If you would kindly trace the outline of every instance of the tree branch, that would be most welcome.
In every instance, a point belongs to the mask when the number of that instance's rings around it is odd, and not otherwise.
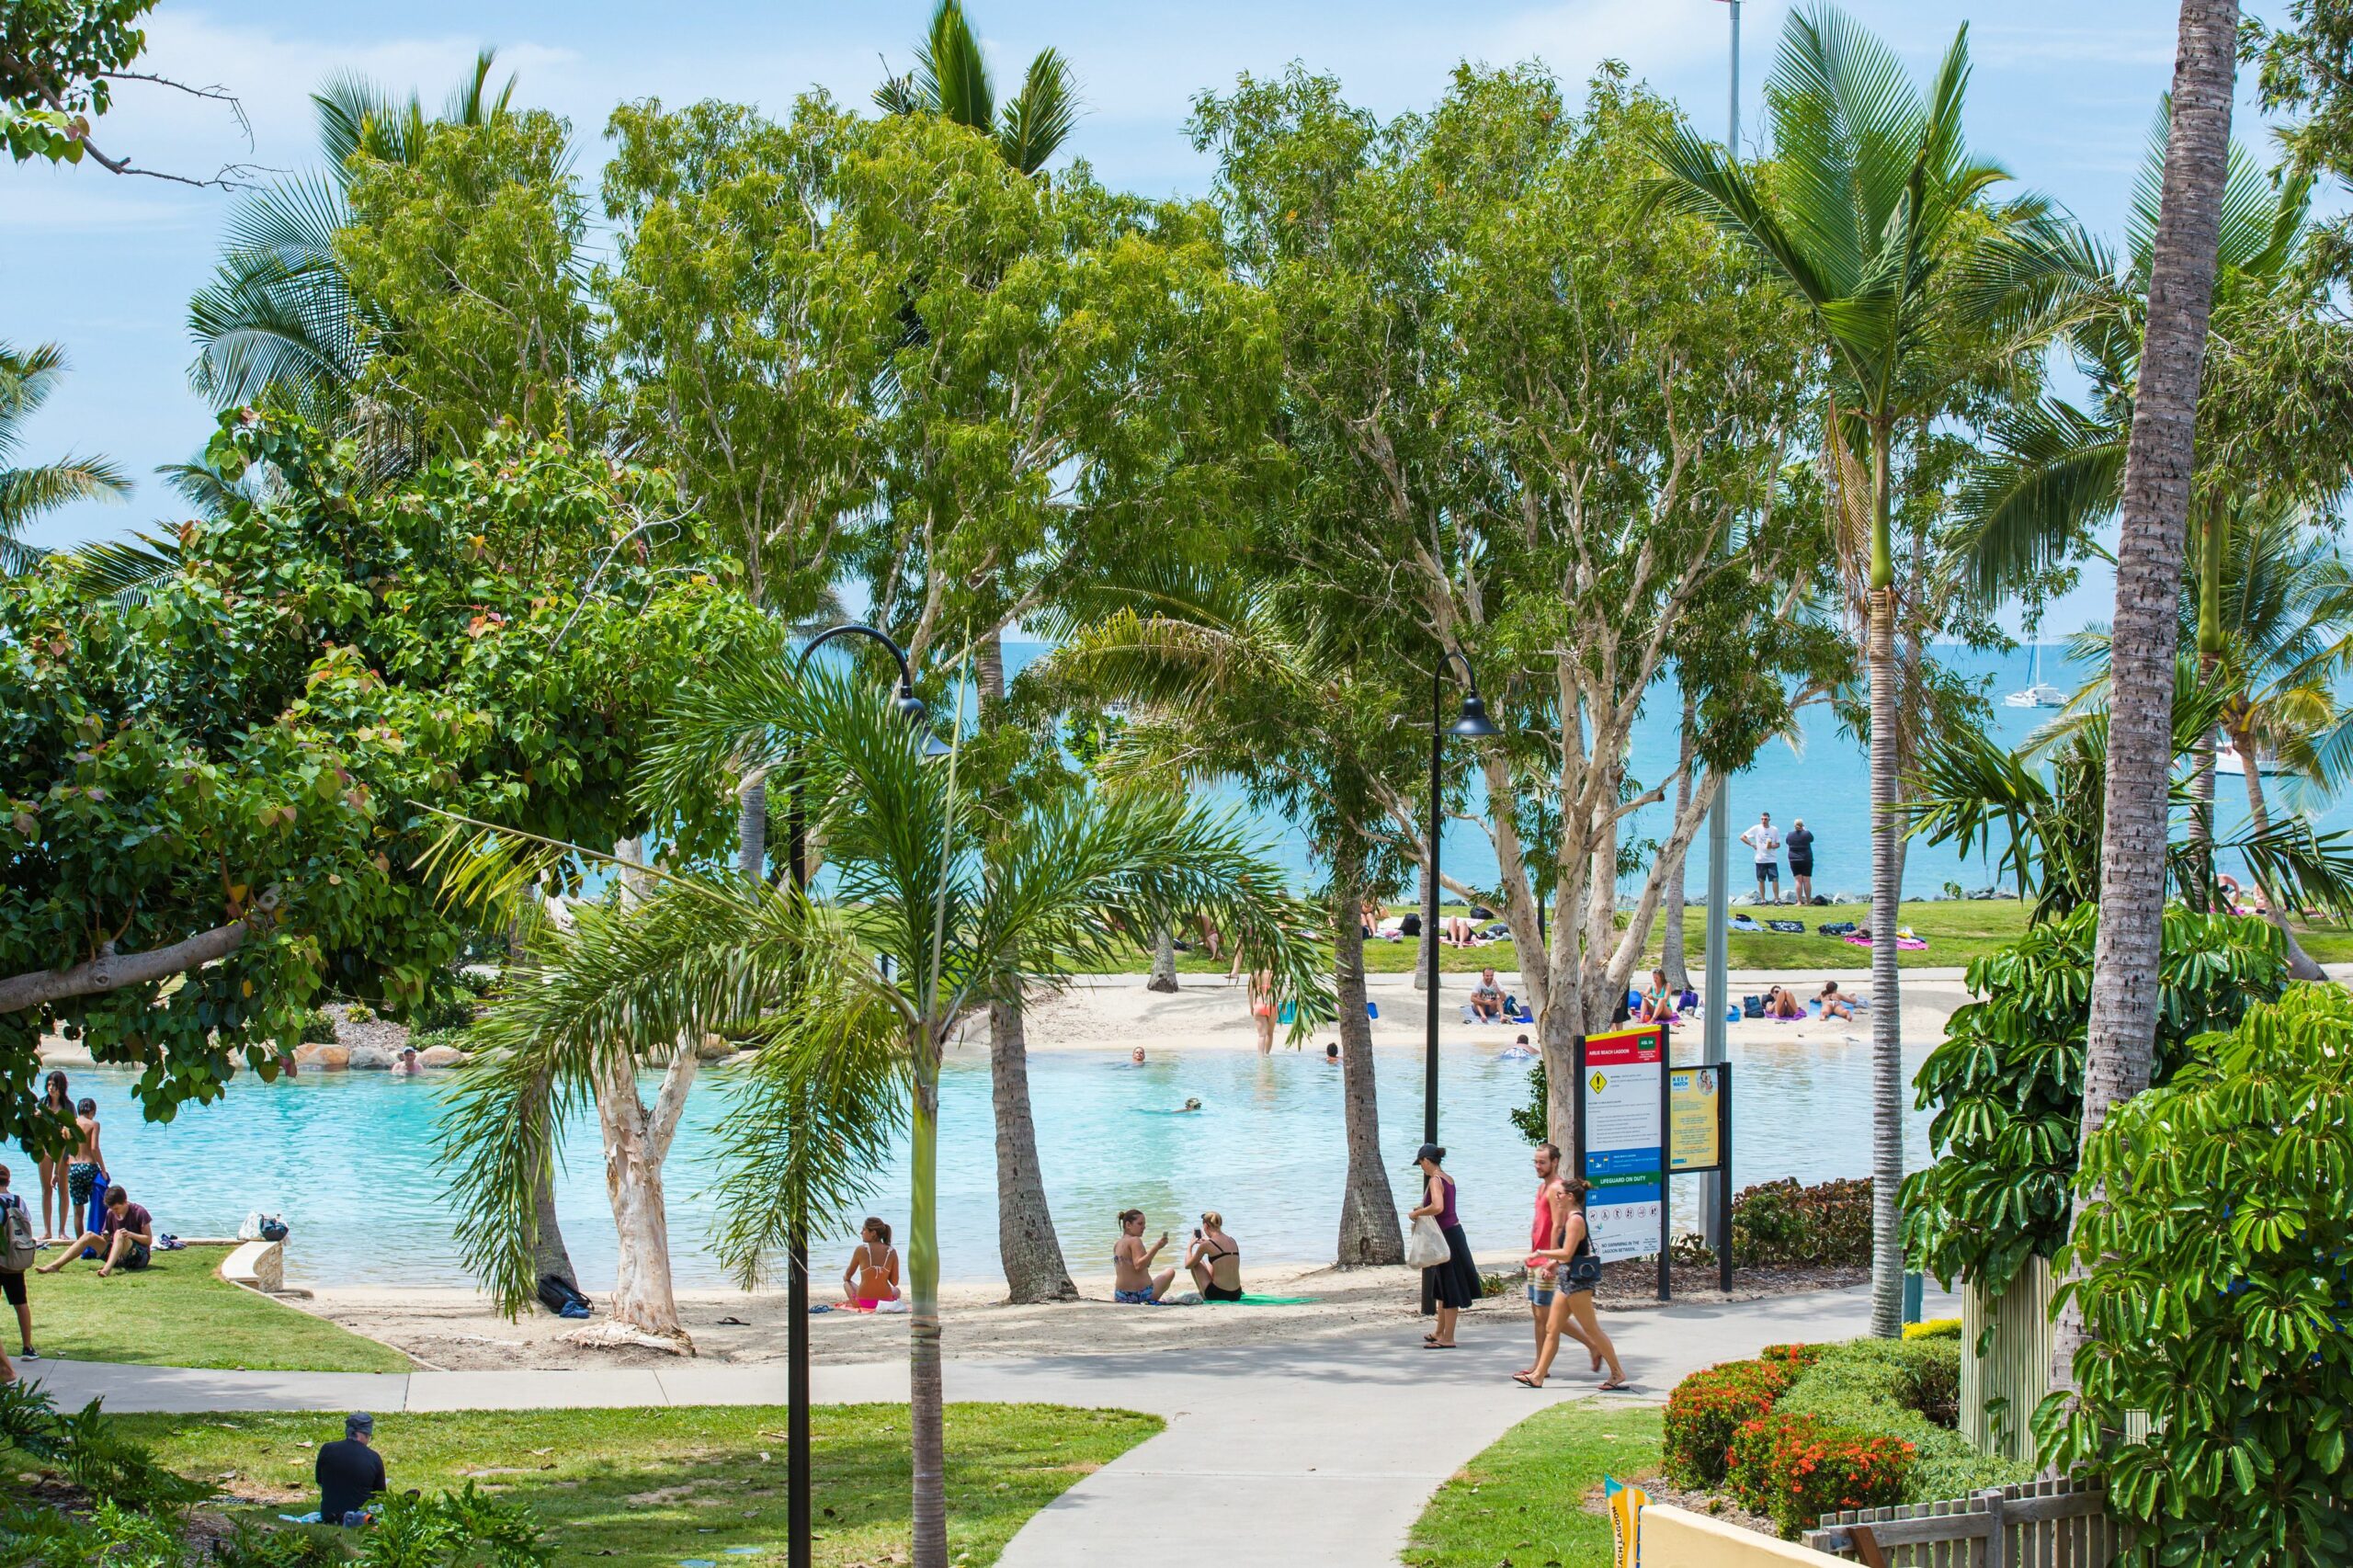
[[[66,969],[31,971],[0,980],[0,1016],[79,996],[97,994],[157,981],[220,959],[237,949],[254,925],[267,917],[257,905],[254,914],[162,949],[125,956],[102,951],[101,956]]]

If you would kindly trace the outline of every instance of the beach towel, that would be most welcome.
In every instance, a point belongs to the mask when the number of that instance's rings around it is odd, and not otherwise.
[[[1728,927],[1733,930],[1754,933],[1764,929],[1755,918],[1745,914],[1734,914],[1729,918]]]
[[[1765,922],[1767,928],[1775,932],[1788,934],[1804,934],[1806,929],[1804,924],[1801,921],[1784,919],[1775,919]]]
[[[1204,1299],[1203,1305],[1277,1306],[1313,1303],[1318,1298],[1311,1296],[1295,1296],[1246,1293],[1238,1301],[1222,1301]]]
[[[1858,930],[1856,923],[1849,921],[1823,923],[1816,928],[1820,934],[1827,936],[1841,936],[1850,934]]]
[[[1925,939],[1899,934],[1896,945],[1900,950],[1926,950],[1929,945]],[[1868,931],[1845,936],[1844,940],[1850,945],[1868,948],[1873,944]]]

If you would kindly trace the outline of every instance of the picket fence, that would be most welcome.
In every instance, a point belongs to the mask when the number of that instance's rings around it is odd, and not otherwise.
[[[1820,1528],[1803,1534],[1803,1545],[1824,1553],[1880,1568],[2107,1568],[2130,1546],[2128,1531],[2107,1517],[2103,1490],[2075,1487],[2063,1481],[2045,1480],[1976,1493],[1968,1498],[1823,1515]]]

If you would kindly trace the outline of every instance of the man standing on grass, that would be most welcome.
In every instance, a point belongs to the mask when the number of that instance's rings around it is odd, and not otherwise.
[[[1760,821],[1740,835],[1742,840],[1754,849],[1757,900],[1760,904],[1779,903],[1779,870],[1778,849],[1782,841],[1773,826],[1769,812],[1760,812]],[[1769,882],[1772,892],[1767,893]]]
[[[69,1243],[63,1256],[37,1271],[45,1275],[55,1274],[88,1248],[97,1249],[101,1261],[97,1273],[103,1278],[118,1270],[142,1270],[150,1265],[154,1236],[152,1215],[142,1206],[129,1202],[125,1187],[110,1185],[106,1193],[107,1212],[102,1231],[85,1233]]]
[[[347,1415],[345,1438],[321,1446],[314,1466],[314,1477],[321,1489],[321,1523],[339,1527],[355,1527],[365,1523],[368,1506],[373,1497],[389,1489],[382,1457],[372,1449],[373,1415],[363,1412]]]

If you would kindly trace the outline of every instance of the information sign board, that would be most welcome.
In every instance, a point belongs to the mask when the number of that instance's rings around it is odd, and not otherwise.
[[[1663,1075],[1666,1071],[1665,1029],[1654,1027],[1586,1038],[1580,1058],[1585,1178],[1593,1186],[1586,1201],[1586,1221],[1595,1248],[1604,1262],[1658,1254],[1663,1222],[1665,1132]]]
[[[1716,1066],[1688,1066],[1671,1069],[1669,1075],[1669,1170],[1677,1172],[1714,1169],[1722,1163],[1720,1103],[1723,1069]]]

